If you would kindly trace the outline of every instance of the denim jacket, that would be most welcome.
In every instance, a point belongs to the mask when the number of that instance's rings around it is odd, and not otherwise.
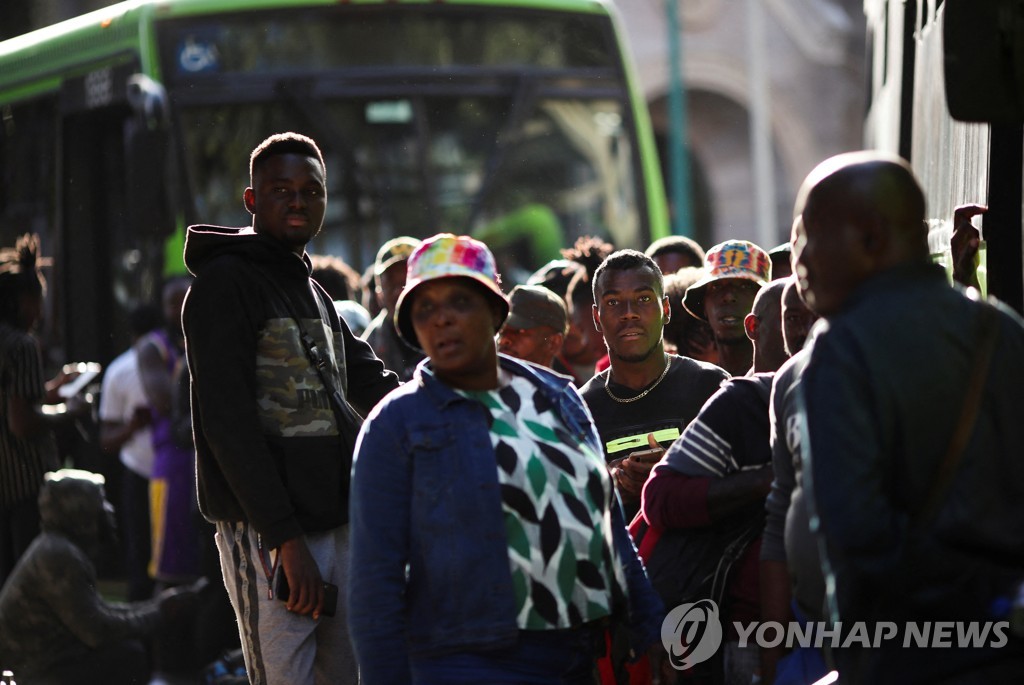
[[[410,658],[462,651],[512,646],[517,638],[516,611],[496,464],[485,406],[463,397],[426,372],[427,359],[418,366],[414,380],[391,394],[370,414],[361,431],[354,461],[351,500],[351,572],[348,601],[349,623],[364,685],[410,682]],[[631,646],[637,655],[659,639],[663,609],[649,582],[627,532],[619,506],[612,511],[615,551],[623,557],[629,596],[628,622]],[[501,355],[499,364],[507,371],[529,379],[552,400],[568,429],[600,455],[600,442],[589,413],[568,377]]]

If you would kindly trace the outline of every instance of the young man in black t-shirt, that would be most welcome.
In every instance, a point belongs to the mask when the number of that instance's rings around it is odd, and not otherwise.
[[[598,267],[593,280],[594,304],[593,311],[594,325],[602,334],[609,352],[610,368],[594,376],[580,390],[592,414],[604,446],[606,458],[622,499],[627,519],[635,516],[639,509],[641,491],[653,465],[696,415],[705,402],[729,376],[724,370],[714,365],[665,353],[662,335],[664,325],[670,318],[669,303],[663,292],[663,275],[652,259],[635,250],[622,250],[611,255]]]

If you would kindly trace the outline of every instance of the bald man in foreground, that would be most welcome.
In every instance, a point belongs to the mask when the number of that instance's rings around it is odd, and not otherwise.
[[[982,302],[974,292],[952,287],[928,253],[924,194],[909,165],[899,158],[866,152],[840,155],[823,162],[808,176],[798,195],[795,214],[801,218],[794,236],[794,264],[807,304],[826,319],[810,346],[810,359],[800,381],[808,442],[803,471],[810,502],[812,526],[823,544],[830,620],[842,622],[841,635],[851,643],[835,651],[841,680],[850,683],[957,683],[1024,682],[1024,648],[1004,621],[1024,579],[1024,420],[1024,322],[1006,307]],[[909,623],[942,622],[929,624],[928,647],[917,647]],[[960,638],[971,623],[986,636],[973,640]],[[875,627],[890,633],[890,623],[897,635],[877,641]],[[856,622],[866,622],[866,639],[855,637]]]

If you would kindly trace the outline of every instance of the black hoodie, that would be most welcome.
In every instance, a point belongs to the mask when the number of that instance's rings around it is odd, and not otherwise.
[[[304,533],[327,531],[347,522],[349,468],[355,436],[344,426],[340,434],[326,390],[315,368],[308,362],[292,312],[296,312],[319,349],[329,352],[334,384],[363,415],[398,384],[397,377],[339,320],[329,299],[320,291],[316,301],[308,256],[300,257],[279,243],[248,228],[193,226],[187,232],[184,263],[196,277],[183,306],[183,321],[192,388],[192,414],[197,457],[198,497],[201,511],[209,521],[248,521],[260,533],[269,549]]]

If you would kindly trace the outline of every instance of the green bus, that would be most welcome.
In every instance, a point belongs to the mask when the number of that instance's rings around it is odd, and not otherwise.
[[[180,257],[186,224],[248,225],[240,194],[248,182],[248,152],[267,135],[287,129],[304,133],[319,141],[328,165],[329,203],[325,226],[309,251],[339,256],[359,270],[369,265],[382,242],[397,235],[427,236],[442,230],[479,236],[494,248],[507,283],[515,283],[581,235],[600,235],[618,247],[641,247],[668,232],[666,201],[650,123],[611,0],[130,0],[0,43],[0,244],[11,245],[19,233],[40,233],[45,253],[54,257],[44,341],[53,358],[107,361],[126,344],[125,313],[138,303],[152,301],[164,277],[183,270]]]

